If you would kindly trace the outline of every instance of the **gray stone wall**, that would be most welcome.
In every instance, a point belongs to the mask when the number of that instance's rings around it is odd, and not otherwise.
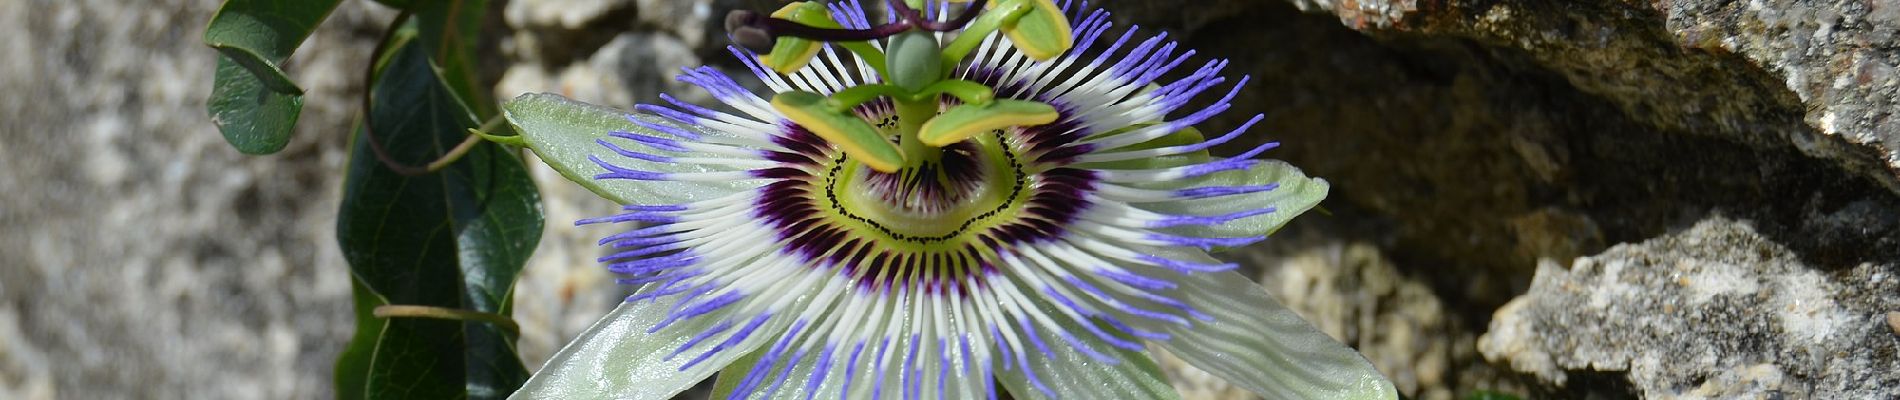
[[[331,362],[353,329],[349,305],[349,273],[334,243],[334,219],[355,97],[363,89],[357,77],[379,27],[391,16],[364,2],[348,1],[288,64],[293,76],[310,94],[294,140],[282,154],[248,157],[233,151],[210,123],[204,107],[216,54],[201,44],[202,29],[220,2],[213,0],[160,0],[133,2],[106,0],[0,0],[0,142],[0,308],[0,398],[313,398],[329,396]]]
[[[1483,388],[1539,398],[1892,398],[1900,377],[1900,244],[1900,73],[1900,4],[1886,0],[1750,1],[1215,1],[1107,0],[1118,22],[1167,31],[1203,57],[1228,58],[1255,83],[1210,130],[1226,130],[1257,111],[1268,116],[1252,137],[1286,143],[1272,153],[1336,184],[1324,212],[1306,217],[1268,242],[1235,254],[1275,296],[1368,357],[1414,399],[1453,399]],[[295,140],[283,154],[249,158],[227,148],[202,109],[215,56],[198,39],[218,1],[0,0],[0,235],[0,398],[329,398],[330,365],[350,331],[347,269],[334,246],[333,220],[363,59],[391,12],[366,0],[348,0],[288,64],[294,78],[311,92]],[[767,0],[514,0],[496,3],[498,51],[489,56],[498,97],[543,90],[623,108],[668,93],[696,102],[707,96],[671,79],[679,67],[707,64],[734,71],[717,22],[727,9],[775,7]],[[546,202],[547,230],[516,291],[522,355],[532,369],[625,294],[592,260],[603,228],[568,224],[615,209],[531,160]],[[1163,355],[1168,375],[1189,399],[1251,397]]]

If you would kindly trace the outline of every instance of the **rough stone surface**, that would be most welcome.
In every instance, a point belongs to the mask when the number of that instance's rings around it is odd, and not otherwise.
[[[220,2],[212,0],[154,0],[129,7],[124,1],[0,1],[0,93],[0,185],[0,298],[0,399],[95,398],[329,398],[332,361],[352,331],[348,271],[334,244],[334,218],[350,124],[361,88],[358,75],[380,27],[392,14],[362,1],[346,1],[287,65],[293,79],[309,92],[295,138],[283,152],[267,157],[244,156],[231,149],[210,123],[204,108],[217,53],[201,44],[202,29]]]
[[[1453,368],[1466,369],[1478,359],[1474,347],[1476,334],[1446,313],[1445,307],[1424,281],[1403,275],[1376,247],[1366,243],[1319,243],[1253,248],[1235,255],[1239,262],[1262,269],[1259,280],[1269,293],[1325,332],[1359,350],[1409,398],[1425,400],[1447,400],[1455,398],[1454,387],[1474,387],[1482,379],[1479,373],[1455,374]]]
[[[1684,231],[1636,244],[1618,245],[1601,254],[1578,259],[1567,268],[1550,261],[1541,264],[1529,292],[1501,308],[1477,346],[1486,358],[1573,392],[1619,395],[1639,394],[1646,398],[1714,398],[1867,399],[1900,397],[1900,342],[1883,322],[1887,312],[1900,306],[1900,265],[1867,263],[1831,273],[1804,263],[1796,254],[1742,222],[1719,217],[1705,220]],[[1626,379],[1635,393],[1621,393],[1600,386],[1572,383],[1572,373],[1614,372]]]
[[[1753,145],[1793,147],[1809,155],[1833,160],[1900,192],[1900,114],[1895,114],[1900,96],[1900,47],[1900,2],[1841,0],[1829,1],[1785,0],[1729,1],[1453,1],[1420,3],[1414,0],[1294,0],[1302,8],[1332,11],[1347,25],[1384,37],[1457,37],[1500,48],[1524,51],[1541,66],[1560,74],[1582,90],[1605,97],[1634,118],[1657,127],[1725,137]]]
[[[1744,397],[1756,393],[1815,398],[1877,383],[1891,387],[1898,314],[1891,265],[1900,264],[1900,197],[1896,197],[1896,39],[1900,7],[1887,0],[1627,1],[1206,0],[1103,0],[1118,21],[1169,33],[1198,57],[1231,59],[1230,73],[1254,78],[1231,112],[1203,128],[1223,132],[1258,112],[1268,116],[1250,137],[1286,143],[1273,153],[1336,185],[1325,215],[1308,216],[1267,245],[1232,255],[1256,271],[1270,292],[1335,336],[1358,347],[1412,397],[1437,400],[1491,388],[1538,398],[1631,397]],[[280,155],[248,158],[228,149],[203,116],[214,54],[197,42],[215,0],[161,0],[133,8],[107,1],[0,1],[0,89],[17,95],[0,98],[0,222],[11,230],[0,234],[0,398],[328,398],[330,364],[349,333],[347,269],[333,245],[334,210],[363,56],[390,15],[372,1],[348,1],[291,62],[290,72],[311,94],[296,140]],[[734,72],[718,21],[730,9],[775,10],[776,0],[515,0],[496,2],[498,69],[497,97],[544,90],[623,108],[663,92],[704,101],[671,79],[678,67],[705,63]],[[516,291],[523,360],[533,369],[626,294],[593,261],[603,228],[567,225],[615,209],[530,159],[543,193],[549,226]],[[1602,308],[1529,306],[1565,296],[1545,281],[1606,275],[1611,259],[1624,262],[1614,286],[1660,297],[1608,295]],[[1163,356],[1173,382],[1192,398],[1245,398],[1249,396]],[[1721,340],[1686,345],[1630,328],[1729,318],[1744,331],[1683,331]],[[1568,342],[1542,337],[1560,322],[1598,327],[1623,354],[1577,333]],[[1719,213],[1751,221],[1748,234],[1726,222],[1683,234],[1681,228]],[[1655,274],[1678,266],[1627,254],[1630,249],[1694,260],[1681,276]],[[1638,241],[1586,259],[1592,268],[1535,267],[1540,259],[1567,261]],[[1474,338],[1489,325],[1488,351],[1497,363],[1485,363]],[[1868,346],[1822,358],[1823,351],[1858,340]],[[1792,310],[1761,307],[1790,299],[1805,300]]]
[[[1303,14],[1290,4],[1263,1],[1236,8],[1210,7],[1209,16],[1117,13],[1117,19],[1150,27],[1178,28],[1174,36],[1204,54],[1233,59],[1232,73],[1252,75],[1251,88],[1236,98],[1235,111],[1207,124],[1206,130],[1223,132],[1259,111],[1267,117],[1254,140],[1279,140],[1286,145],[1270,153],[1336,183],[1326,206],[1360,229],[1343,232],[1387,248],[1402,270],[1426,277],[1453,308],[1492,309],[1525,288],[1537,258],[1566,259],[1599,251],[1608,244],[1645,240],[1718,210],[1757,221],[1763,231],[1827,266],[1849,265],[1863,260],[1900,258],[1900,230],[1885,222],[1900,214],[1900,202],[1884,183],[1890,175],[1866,161],[1867,148],[1824,133],[1802,121],[1800,98],[1775,87],[1782,81],[1735,57],[1685,50],[1664,38],[1665,21],[1622,6],[1582,2],[1493,2],[1512,11],[1512,24],[1479,26],[1465,3],[1404,4],[1358,1],[1356,16],[1403,15],[1409,23],[1342,23],[1339,14]],[[1581,32],[1521,44],[1514,35],[1570,30]],[[1460,312],[1475,326],[1483,326],[1486,313]],[[1832,224],[1852,214],[1872,223]],[[1442,265],[1459,265],[1466,273],[1435,271]]]

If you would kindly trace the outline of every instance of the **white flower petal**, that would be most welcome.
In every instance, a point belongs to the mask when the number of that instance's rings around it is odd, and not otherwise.
[[[717,312],[679,321],[653,333],[646,332],[668,316],[678,296],[664,296],[654,300],[641,300],[622,304],[557,353],[514,394],[510,399],[669,399],[767,342],[786,327],[786,318],[775,318],[761,326],[749,337],[683,370],[682,366],[721,342],[739,326],[728,328],[724,334],[715,335],[676,355],[676,350],[698,334],[721,323],[732,312]]]
[[[1119,363],[1111,364],[1098,361],[1055,338],[1046,337],[1052,357],[1046,357],[1032,349],[1026,360],[1035,378],[1058,399],[1180,399],[1179,394],[1169,385],[1153,360],[1145,354],[1122,350],[1087,335],[1083,329],[1065,321],[1063,328],[1072,332],[1081,332],[1077,337],[1090,347],[1118,359]],[[1019,399],[1052,399],[1031,382],[1019,364],[1006,370],[1000,364],[995,368],[997,379],[1012,397]]]
[[[1238,272],[1190,273],[1173,280],[1180,286],[1166,294],[1211,317],[1212,321],[1198,320],[1190,327],[1139,320],[1128,321],[1139,327],[1168,333],[1174,337],[1160,344],[1172,353],[1200,368],[1269,399],[1397,399],[1395,388],[1361,355],[1305,322],[1301,317],[1267,296],[1263,289]],[[1159,255],[1182,261],[1210,263],[1219,262],[1195,250],[1161,251]]]

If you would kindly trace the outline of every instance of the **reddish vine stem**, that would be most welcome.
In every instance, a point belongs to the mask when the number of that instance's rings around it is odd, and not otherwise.
[[[421,166],[412,165],[396,160],[378,139],[374,129],[373,110],[373,101],[378,61],[388,49],[387,47],[399,27],[413,15],[407,10],[403,10],[392,22],[380,38],[372,53],[372,60],[365,69],[364,78],[366,89],[362,97],[363,120],[362,127],[364,134],[363,140],[367,141],[371,150],[378,162],[400,175],[407,176],[421,176],[438,171],[458,160],[469,152],[482,141],[479,136],[470,135],[460,143],[437,158]]]
[[[888,4],[903,20],[927,31],[940,32],[947,32],[962,28],[977,16],[980,10],[986,6],[987,0],[976,0],[955,18],[949,21],[933,21],[922,15],[920,11],[912,8],[902,0],[889,0]]]

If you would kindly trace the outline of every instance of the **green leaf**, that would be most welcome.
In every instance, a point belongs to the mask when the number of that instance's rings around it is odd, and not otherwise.
[[[349,346],[340,353],[333,374],[336,397],[340,400],[363,399],[371,362],[377,344],[376,339],[384,331],[385,321],[372,315],[374,308],[388,303],[379,297],[359,280],[352,279],[355,318],[357,329],[352,338]]]
[[[214,86],[208,106],[212,123],[218,127],[228,142],[242,153],[258,155],[274,153],[286,146],[303,104],[302,95],[281,93],[265,87],[265,83],[230,58],[220,58],[214,77]]]
[[[1469,394],[1462,399],[1467,400],[1520,400],[1520,397],[1511,394],[1489,390],[1478,390]]]
[[[338,239],[354,274],[371,293],[388,304],[428,306],[508,315],[514,281],[539,238],[542,226],[538,194],[521,161],[503,147],[483,141],[446,169],[418,176],[403,176],[380,162],[370,144],[372,137],[384,146],[391,160],[410,165],[424,165],[464,140],[475,123],[469,111],[438,78],[421,41],[410,41],[395,51],[372,90],[373,104],[366,130],[355,141],[338,222]],[[415,318],[392,318],[373,339],[374,351],[361,384],[365,398],[503,398],[524,383],[528,374],[513,350],[514,335],[487,323]],[[359,325],[358,340],[363,338],[370,325]],[[339,376],[338,383],[356,380]]]
[[[658,163],[621,157],[595,141],[607,139],[610,131],[621,131],[661,137],[673,136],[633,124],[628,120],[629,114],[619,110],[573,101],[554,94],[522,94],[504,105],[504,114],[531,150],[545,162],[570,180],[604,197],[622,204],[674,204],[720,196],[758,186],[754,181],[695,182],[596,180],[594,176],[608,171],[588,159],[597,156],[628,168],[658,172],[699,172],[713,170],[700,164],[676,163]],[[678,125],[656,117],[635,114],[642,121],[685,129],[703,135],[731,135],[720,131]],[[640,148],[627,141],[618,141],[625,148]]]
[[[441,76],[453,93],[472,108],[478,119],[484,120],[495,115],[497,111],[492,102],[492,95],[480,79],[475,60],[479,52],[482,22],[489,4],[488,0],[407,0],[402,7],[414,13],[418,34],[417,39],[424,43],[429,43],[432,57],[441,69]]]
[[[203,41],[220,53],[211,96],[207,102],[209,115],[229,143],[245,154],[269,154],[281,150],[287,143],[301,109],[303,91],[294,84],[280,66],[338,4],[338,0],[276,1],[267,0],[230,0],[223,5],[206,29]]]
[[[764,355],[764,351],[754,351],[739,358],[716,374],[713,388],[706,399],[728,399],[751,370],[757,365]]]

